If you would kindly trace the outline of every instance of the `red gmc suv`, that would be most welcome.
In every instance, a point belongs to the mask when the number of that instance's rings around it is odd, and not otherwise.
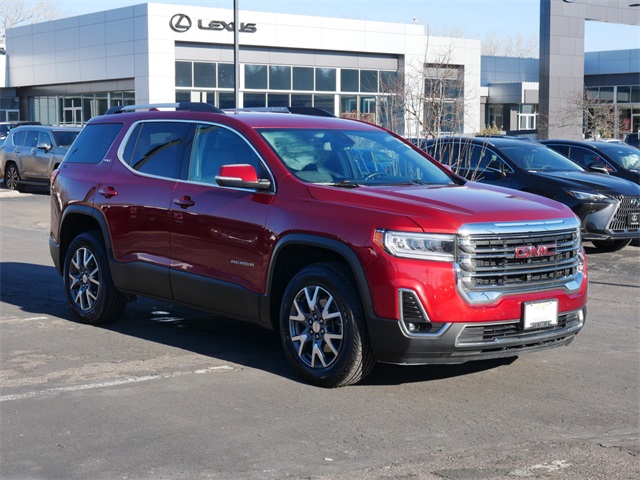
[[[115,320],[136,294],[164,299],[278,330],[287,358],[299,375],[313,384],[332,388],[358,382],[368,374],[376,361],[407,364],[454,363],[509,356],[569,344],[582,327],[586,317],[587,273],[578,220],[568,207],[542,197],[464,180],[397,136],[375,125],[333,117],[309,108],[297,113],[223,111],[206,104],[177,104],[115,108],[87,123],[52,179],[51,256],[63,279],[69,306],[79,321],[98,324]]]

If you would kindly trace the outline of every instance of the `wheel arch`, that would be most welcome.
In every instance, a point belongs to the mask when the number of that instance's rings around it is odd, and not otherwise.
[[[93,207],[86,205],[70,205],[66,209],[61,222],[59,237],[58,241],[59,249],[59,257],[56,263],[56,267],[60,273],[70,244],[76,236],[83,232],[90,231],[97,231],[103,239],[109,260],[112,261],[113,257],[110,238],[105,220],[101,215],[97,215],[96,211]]]
[[[372,304],[369,286],[362,266],[357,255],[351,247],[344,243],[334,239],[307,234],[290,234],[279,240],[274,249],[270,264],[267,278],[266,295],[261,305],[261,316],[266,324],[277,330],[280,304],[285,290],[292,277],[301,269],[306,266],[317,263],[337,263],[343,265],[353,281],[359,293],[367,317],[371,315]]]

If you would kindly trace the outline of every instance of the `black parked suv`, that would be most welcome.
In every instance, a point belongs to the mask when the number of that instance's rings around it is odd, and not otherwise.
[[[541,143],[576,162],[585,169],[596,171],[600,170],[614,176],[626,179],[640,184],[640,149],[622,143],[614,142],[581,141],[550,139],[552,140],[542,140]]]
[[[640,186],[629,181],[606,174],[587,171],[577,164],[540,143],[506,138],[474,138],[450,137],[429,141],[426,149],[428,153],[460,175],[468,179],[536,194],[556,200],[569,206],[581,220],[583,238],[592,242],[596,248],[602,251],[614,251],[625,247],[634,239],[640,238]]]

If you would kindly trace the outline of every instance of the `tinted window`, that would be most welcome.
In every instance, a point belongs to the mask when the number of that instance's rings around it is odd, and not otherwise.
[[[605,162],[602,158],[598,153],[584,148],[572,146],[568,156],[574,161],[587,169],[590,165],[595,162]]]
[[[191,124],[186,122],[146,122],[138,125],[130,137],[124,151],[124,161],[134,170],[151,175],[170,178],[179,178],[185,147],[191,143]]]
[[[266,178],[267,174],[258,156],[244,139],[234,132],[225,128],[211,125],[199,125],[196,131],[189,168],[189,180],[199,182],[215,184],[215,176],[219,174],[220,167],[224,165],[243,164],[252,165],[256,170],[259,178]]]
[[[77,137],[79,132],[71,131],[57,131],[53,130],[53,135],[56,141],[56,144],[60,147],[70,147]]]
[[[102,161],[122,127],[122,124],[103,124],[87,125],[77,137],[73,145],[74,148],[69,151],[64,159],[64,163],[77,163],[96,164]]]

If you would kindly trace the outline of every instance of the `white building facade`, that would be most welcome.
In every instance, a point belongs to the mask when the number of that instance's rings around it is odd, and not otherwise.
[[[235,107],[233,10],[150,3],[8,29],[6,41],[6,80],[2,96],[17,95],[21,119],[37,120],[43,123],[80,125],[114,105],[160,103],[189,100],[210,102],[222,108]],[[391,127],[397,117],[404,117],[396,131],[410,136],[423,135],[419,119],[425,112],[410,115],[395,108],[397,96],[423,98],[428,73],[447,70],[455,72],[457,86],[442,93],[463,100],[464,111],[456,113],[462,118],[454,133],[476,133],[484,126],[480,118],[480,40],[435,37],[426,34],[423,25],[378,22],[248,11],[239,13],[240,33],[239,107],[294,106],[316,106],[337,115],[354,117]],[[399,78],[405,85],[398,89]]]

